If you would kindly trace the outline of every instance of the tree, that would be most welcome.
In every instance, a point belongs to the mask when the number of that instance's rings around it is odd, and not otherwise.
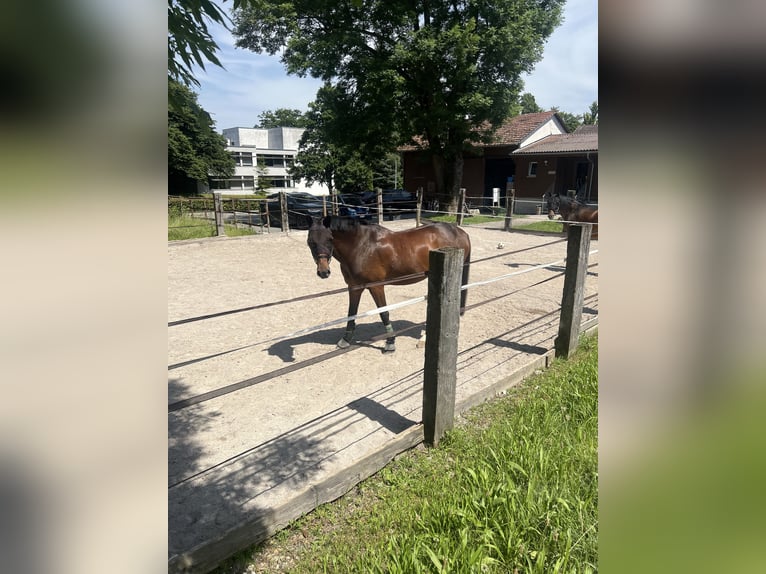
[[[521,109],[520,113],[524,114],[529,113],[538,113],[544,111],[543,109],[538,106],[534,97],[531,93],[526,92],[520,96],[520,103]]]
[[[237,46],[271,54],[280,52],[288,73],[315,76],[333,84],[343,102],[347,115],[336,118],[350,128],[339,135],[364,158],[390,151],[397,144],[414,142],[430,154],[436,178],[437,193],[454,208],[457,204],[463,169],[463,152],[479,141],[490,141],[493,126],[498,126],[517,102],[523,83],[520,75],[531,71],[542,56],[544,42],[560,22],[563,0],[462,0],[366,0],[362,3],[345,0],[318,2],[307,0],[251,0],[246,7],[233,12]]]
[[[598,102],[594,101],[591,105],[588,112],[583,113],[583,124],[590,125],[598,125]]]
[[[309,110],[304,116],[306,127],[300,141],[294,164],[290,169],[290,173],[294,178],[304,180],[307,184],[319,183],[326,186],[331,193],[361,191],[372,188],[372,171],[363,160],[359,151],[343,144],[336,131],[345,124],[338,116],[343,113],[343,102],[335,88],[328,84],[318,90],[316,101],[309,103]]]
[[[379,159],[371,165],[373,172],[373,183],[375,187],[379,187],[383,189],[398,189],[402,187],[401,161],[401,157],[399,153],[389,153]]]
[[[300,110],[296,109],[279,108],[273,111],[269,110],[258,115],[259,123],[253,127],[258,128],[291,127],[306,128],[306,119],[304,115]]]
[[[197,102],[197,95],[184,85],[172,80],[168,80],[168,166],[169,192],[184,194],[196,192],[198,182],[207,182],[210,175],[229,177],[234,173],[235,162],[225,148],[226,140],[214,130],[214,123],[210,116]],[[174,106],[171,101],[177,102]]]
[[[553,106],[552,110],[556,112],[561,119],[569,133],[574,131],[582,124],[581,116],[561,111],[557,107]]]
[[[256,173],[255,190],[257,194],[265,194],[268,189],[273,185],[273,179],[268,174],[268,170],[264,158],[258,155],[255,169]]]
[[[192,69],[195,63],[204,70],[206,61],[218,66],[222,66],[216,55],[218,48],[207,27],[208,20],[225,26],[229,19],[222,9],[210,0],[168,0],[168,76],[170,80],[182,83],[187,86],[199,86],[199,82],[194,77]],[[235,7],[240,4],[239,0],[234,0]]]

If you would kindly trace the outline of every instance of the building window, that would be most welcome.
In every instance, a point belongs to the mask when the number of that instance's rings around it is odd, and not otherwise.
[[[286,166],[285,157],[282,155],[268,155],[264,154],[259,156],[263,161],[263,164],[267,167],[279,167],[281,168]]]
[[[294,183],[289,176],[270,176],[270,187],[281,188],[290,188],[294,187]]]
[[[528,168],[528,177],[536,177],[537,173],[538,162],[530,162]]]
[[[233,177],[222,179],[212,179],[211,184],[212,189],[235,189],[239,190],[246,189],[254,189],[255,185],[254,176],[231,176]]]
[[[253,159],[252,152],[230,152],[237,166],[253,166]]]

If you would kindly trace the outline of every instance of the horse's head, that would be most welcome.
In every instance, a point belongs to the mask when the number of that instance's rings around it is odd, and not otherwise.
[[[555,219],[559,211],[560,207],[560,196],[549,192],[546,196],[547,208],[548,214],[548,218],[551,220]]]
[[[559,196],[559,202],[558,211],[564,221],[571,221],[581,206],[575,198],[568,196]]]
[[[324,279],[329,277],[331,272],[329,267],[333,252],[333,239],[331,230],[325,225],[322,219],[312,219],[310,223],[307,242],[317,266],[317,275]]]

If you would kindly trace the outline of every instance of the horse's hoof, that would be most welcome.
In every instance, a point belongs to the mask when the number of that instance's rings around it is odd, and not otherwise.
[[[350,346],[350,342],[344,339],[338,340],[337,347],[342,348],[347,348]]]
[[[383,353],[390,353],[395,352],[395,344],[393,343],[386,343],[384,349]]]

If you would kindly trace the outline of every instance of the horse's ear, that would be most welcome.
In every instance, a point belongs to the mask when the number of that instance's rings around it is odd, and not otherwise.
[[[314,224],[316,221],[314,217],[309,214],[305,214],[304,217],[309,229],[314,226]]]

